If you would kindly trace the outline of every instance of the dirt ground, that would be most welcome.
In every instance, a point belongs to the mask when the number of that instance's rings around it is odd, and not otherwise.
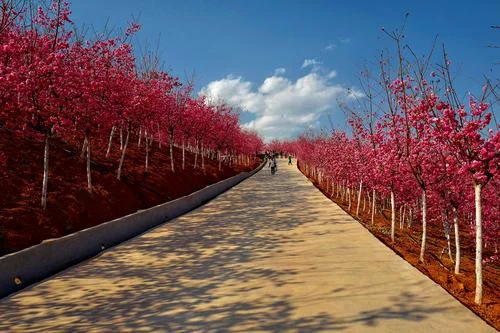
[[[351,210],[349,210],[349,203],[331,195],[331,187],[326,193],[326,188],[313,179],[308,179],[326,196],[363,225],[367,229],[376,237],[397,254],[441,286],[449,293],[498,330],[500,330],[500,267],[490,264],[483,265],[483,302],[481,306],[474,303],[475,284],[475,251],[474,240],[469,233],[462,230],[460,234],[461,242],[461,259],[460,274],[454,275],[454,262],[450,260],[446,252],[442,254],[444,248],[447,248],[444,232],[441,225],[429,223],[427,229],[427,243],[424,263],[419,263],[420,245],[422,231],[420,222],[415,220],[411,228],[399,229],[399,215],[396,220],[395,243],[391,244],[390,227],[391,213],[389,209],[375,215],[374,224],[371,224],[371,216],[367,206],[365,212],[360,208],[360,217],[355,217],[357,200],[351,201]],[[488,250],[483,254],[488,255]]]
[[[185,170],[182,170],[182,154],[179,148],[174,149],[175,174],[171,172],[168,146],[159,147],[158,143],[154,143],[149,156],[149,173],[144,173],[145,157],[144,140],[139,148],[137,138],[131,137],[124,162],[121,182],[116,179],[116,172],[120,156],[119,135],[115,134],[110,156],[106,159],[107,137],[103,136],[92,141],[91,149],[93,193],[87,192],[86,163],[79,158],[82,141],[76,138],[53,139],[50,147],[49,160],[48,202],[46,211],[41,209],[40,202],[41,198],[44,145],[41,140],[19,136],[2,127],[0,131],[0,149],[7,157],[7,163],[4,169],[4,174],[0,174],[0,255],[14,252],[39,243],[46,239],[59,237],[71,233],[189,194],[206,186],[245,171],[252,170],[260,161],[253,161],[250,166],[239,166],[231,167],[222,163],[222,171],[218,171],[218,162],[205,158],[205,170],[199,168],[201,160],[198,156],[198,168],[194,170],[194,154],[187,152]]]

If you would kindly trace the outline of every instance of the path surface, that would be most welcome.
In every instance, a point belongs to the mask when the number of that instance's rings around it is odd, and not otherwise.
[[[495,331],[438,286],[384,246],[355,221],[325,197],[293,167],[280,162],[278,174],[271,176],[267,168],[206,205],[135,239],[105,252],[101,255],[10,297],[0,301],[0,331],[143,332],[214,332],[235,331],[308,332],[315,331],[376,332],[461,332],[474,333]]]

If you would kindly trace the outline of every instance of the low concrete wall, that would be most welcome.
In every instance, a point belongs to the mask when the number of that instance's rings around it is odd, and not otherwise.
[[[39,244],[17,252],[0,257],[0,299],[31,284],[39,281],[72,265],[94,256],[106,249],[129,239],[165,222],[188,212],[214,198],[262,169],[264,162],[259,167],[251,172],[244,172],[206,187],[189,195],[144,210],[140,210],[135,213],[59,238],[46,240]]]

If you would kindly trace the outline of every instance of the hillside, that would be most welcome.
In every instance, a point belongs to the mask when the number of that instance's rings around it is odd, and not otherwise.
[[[220,172],[217,161],[205,157],[205,170],[200,169],[200,158],[198,158],[198,168],[194,168],[194,154],[186,150],[186,169],[182,170],[182,152],[180,148],[174,148],[175,173],[171,173],[168,146],[159,147],[158,142],[153,142],[150,152],[149,173],[144,173],[145,155],[144,141],[139,148],[137,138],[131,140],[126,154],[121,181],[116,179],[116,174],[120,153],[119,140],[116,136],[109,158],[104,157],[108,140],[103,136],[93,142],[92,163],[93,194],[87,192],[86,163],[79,156],[78,140],[64,140],[55,138],[50,147],[48,194],[48,203],[45,211],[41,208],[40,199],[42,186],[43,154],[44,143],[40,140],[18,135],[4,128],[0,128],[0,148],[6,159],[0,179],[2,186],[0,194],[0,255],[12,252],[37,244],[46,239],[59,237],[146,208],[186,195],[218,181],[252,169],[259,163],[256,159],[250,166],[232,166],[222,163]]]

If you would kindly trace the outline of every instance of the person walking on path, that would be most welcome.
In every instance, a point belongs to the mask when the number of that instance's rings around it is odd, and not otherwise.
[[[288,157],[288,165],[292,165],[292,157],[290,154]]]
[[[275,174],[277,165],[276,164],[276,160],[274,156],[273,156],[270,161],[269,165],[271,170],[271,175],[274,175]]]

